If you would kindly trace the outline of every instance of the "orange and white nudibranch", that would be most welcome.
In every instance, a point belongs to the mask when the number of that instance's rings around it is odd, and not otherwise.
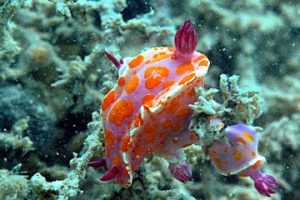
[[[175,35],[175,48],[171,47],[155,47],[132,58],[127,58],[119,60],[110,54],[105,52],[106,57],[114,63],[119,69],[119,77],[116,85],[104,98],[101,106],[105,140],[105,159],[90,162],[90,165],[97,167],[106,165],[107,171],[99,180],[106,181],[113,179],[118,183],[126,187],[130,186],[136,169],[147,155],[154,153],[167,159],[169,163],[169,170],[174,177],[182,182],[186,182],[192,178],[191,171],[186,161],[185,155],[182,149],[198,140],[197,136],[188,130],[188,126],[190,121],[192,112],[188,105],[192,103],[196,100],[194,88],[204,85],[204,77],[206,74],[210,63],[208,59],[205,55],[195,51],[198,39],[195,28],[188,19],[180,28]]]

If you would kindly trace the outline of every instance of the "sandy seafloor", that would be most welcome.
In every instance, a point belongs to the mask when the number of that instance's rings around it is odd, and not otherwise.
[[[171,1],[157,0],[35,0],[0,0],[0,165],[0,200],[69,199],[75,200],[84,199],[159,199],[244,200],[273,199],[296,200],[300,198],[300,2],[296,0],[285,1],[275,0],[260,1],[204,0]],[[195,24],[199,39],[197,50],[207,55],[211,62],[209,71],[205,78],[206,82],[205,89],[214,88],[219,89],[220,74],[240,76],[239,86],[254,91],[261,103],[254,102],[260,112],[254,113],[246,112],[243,107],[234,111],[232,119],[248,120],[252,124],[263,128],[261,135],[259,152],[266,157],[267,163],[261,168],[278,179],[279,191],[271,197],[264,197],[258,194],[250,179],[235,176],[227,177],[218,174],[198,144],[185,150],[193,167],[193,181],[183,184],[173,179],[167,169],[166,161],[155,156],[148,157],[138,170],[138,176],[128,190],[112,182],[102,183],[98,178],[105,170],[87,167],[87,162],[92,159],[103,156],[104,149],[102,125],[99,116],[99,106],[105,94],[115,85],[117,77],[117,69],[103,56],[104,48],[119,58],[132,57],[148,48],[159,46],[172,46],[175,31],[187,18]]]

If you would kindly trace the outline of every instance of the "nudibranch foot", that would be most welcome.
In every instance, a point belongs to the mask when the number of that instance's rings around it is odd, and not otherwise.
[[[114,178],[115,178],[116,175],[120,172],[121,168],[122,167],[117,166],[113,166],[111,169],[112,170],[107,171],[100,179],[102,181],[108,181]]]
[[[90,161],[88,164],[91,166],[96,168],[97,167],[104,167],[106,164],[106,160],[103,158],[101,158],[101,159],[93,161]]]
[[[188,181],[190,181],[192,178],[192,173],[191,169],[189,165],[185,160],[184,162],[176,163],[169,163],[169,170],[173,177],[182,182],[185,183]]]
[[[122,59],[119,60],[114,56],[106,51],[104,51],[104,55],[118,68],[123,64],[123,63]]]
[[[177,32],[175,36],[175,41],[174,39],[175,46],[175,50],[176,48],[175,54],[176,54],[183,57],[191,57],[196,48],[198,40],[196,31],[190,20],[186,20],[184,23],[184,24]]]

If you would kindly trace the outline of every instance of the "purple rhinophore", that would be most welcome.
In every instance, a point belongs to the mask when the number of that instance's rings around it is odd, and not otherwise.
[[[175,45],[175,54],[176,54],[183,57],[189,57],[192,55],[196,48],[198,41],[198,39],[196,31],[193,25],[190,20],[186,20],[184,23],[176,33],[174,41]]]
[[[118,68],[121,68],[119,67],[123,64],[123,60],[122,59],[118,60],[119,59],[115,58],[116,57],[106,51],[104,51],[104,55]]]
[[[93,167],[104,167],[106,164],[106,160],[103,158],[101,158],[101,159],[93,161],[90,161],[88,164]]]
[[[170,163],[169,166],[169,170],[172,175],[178,180],[184,183],[192,179],[192,174],[191,169],[189,165],[185,160],[184,162],[178,163]]]

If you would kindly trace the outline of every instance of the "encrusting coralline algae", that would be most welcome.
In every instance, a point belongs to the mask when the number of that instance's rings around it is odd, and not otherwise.
[[[253,1],[244,3],[228,1],[133,1],[129,0],[103,1],[76,1],[8,0],[0,2],[0,59],[0,88],[1,92],[0,101],[1,114],[0,123],[1,181],[0,198],[9,199],[186,199],[265,199],[255,191],[250,179],[233,176],[226,178],[216,173],[207,155],[208,147],[225,135],[221,126],[242,123],[257,125],[262,128],[255,127],[260,136],[259,152],[266,157],[267,165],[262,165],[263,171],[275,176],[281,190],[269,199],[300,199],[298,182],[299,150],[298,136],[299,126],[300,90],[299,86],[300,68],[298,23],[300,4],[296,2]],[[132,57],[148,48],[159,46],[172,46],[172,40],[176,29],[188,18],[192,20],[198,33],[199,41],[197,50],[205,53],[211,62],[209,72],[205,78],[206,83],[204,88],[196,88],[197,101],[190,105],[194,112],[189,128],[202,138],[207,146],[194,144],[184,149],[194,179],[184,184],[172,178],[165,160],[153,155],[148,156],[136,171],[137,175],[127,190],[112,182],[100,183],[98,177],[106,170],[95,170],[87,165],[89,161],[104,156],[104,139],[99,110],[99,105],[105,94],[113,88],[117,79],[117,70],[111,66],[103,54],[105,50],[118,58],[125,56]],[[237,85],[238,77],[232,74],[238,74],[240,79]]]

